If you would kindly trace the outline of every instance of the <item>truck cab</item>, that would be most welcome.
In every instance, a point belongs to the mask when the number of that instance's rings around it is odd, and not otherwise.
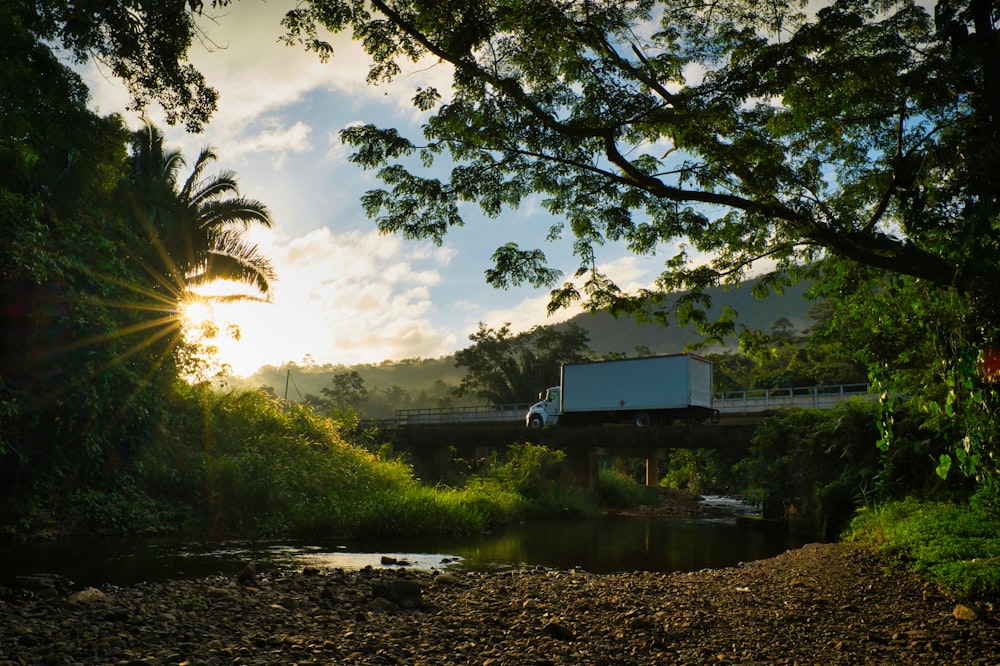
[[[560,413],[560,387],[549,387],[545,392],[539,394],[539,401],[531,406],[526,416],[526,426],[530,428],[539,428],[549,425],[557,424]]]

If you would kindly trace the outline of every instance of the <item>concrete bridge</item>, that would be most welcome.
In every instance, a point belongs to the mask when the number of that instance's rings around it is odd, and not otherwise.
[[[755,428],[766,415],[787,408],[830,408],[849,399],[874,400],[866,384],[845,385],[745,390],[716,394],[712,405],[718,412],[718,419],[708,423],[687,423],[639,428],[629,425],[581,426],[558,426],[536,430],[526,428],[524,419],[530,404],[398,410],[394,418],[363,423],[362,427],[377,428],[381,439],[391,442],[396,451],[410,455],[426,480],[440,480],[456,460],[477,461],[496,451],[503,451],[512,444],[528,442],[564,451],[567,455],[565,469],[567,482],[580,487],[595,488],[597,481],[597,460],[601,457],[637,457],[646,459],[646,484],[658,486],[657,463],[668,455],[669,450],[680,448],[748,448]]]
[[[832,385],[770,389],[749,389],[716,393],[713,399],[713,407],[722,415],[738,415],[757,414],[791,407],[827,409],[851,398],[872,399],[868,384],[840,384]],[[380,429],[400,429],[418,425],[497,423],[514,422],[524,424],[526,415],[531,403],[498,405],[405,409],[396,411],[394,418],[373,420],[366,423]]]

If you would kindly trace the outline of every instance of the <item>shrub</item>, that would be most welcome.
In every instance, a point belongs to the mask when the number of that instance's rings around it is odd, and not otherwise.
[[[675,449],[670,451],[669,457],[662,466],[663,470],[660,483],[661,487],[684,489],[696,494],[702,494],[715,492],[743,494],[743,481],[731,470],[742,456],[742,452],[716,449]]]
[[[875,407],[865,402],[848,402],[830,410],[792,410],[765,418],[755,432],[749,456],[737,465],[737,469],[745,473],[748,486],[747,494],[752,501],[763,504],[766,515],[784,518],[790,514],[814,517],[816,530],[828,538],[836,537],[853,511],[853,498],[874,484],[879,471],[880,455],[875,443],[878,439]]]
[[[536,516],[563,515],[569,513],[585,515],[594,512],[594,500],[567,487],[561,482],[562,464],[565,457],[564,452],[539,445],[525,443],[511,446],[502,456],[495,456],[482,466],[478,474],[470,476],[466,483],[467,491],[479,493],[491,488],[498,493],[510,493],[520,496],[520,510],[528,515]]]
[[[141,467],[149,484],[161,495],[191,503],[204,524],[218,532],[266,534],[347,534],[360,535],[461,533],[479,532],[492,522],[507,519],[520,508],[515,493],[425,487],[414,478],[412,468],[397,459],[387,459],[344,440],[339,431],[339,424],[302,405],[290,405],[264,393],[254,391],[217,394],[201,386],[177,392],[168,438],[148,448]],[[518,487],[530,487],[548,463],[543,455],[525,455],[501,467]]]
[[[1000,520],[976,506],[968,504],[936,503],[909,499],[862,509],[851,523],[849,538],[872,546],[892,556],[904,566],[956,596],[993,599],[1000,595]]]
[[[599,486],[601,499],[606,505],[619,508],[633,507],[643,505],[654,504],[659,499],[656,491],[638,482],[628,475],[612,467],[602,466],[599,470]]]

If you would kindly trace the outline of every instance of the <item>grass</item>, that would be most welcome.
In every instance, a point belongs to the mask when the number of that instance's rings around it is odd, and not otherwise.
[[[295,535],[336,534],[361,536],[457,534],[478,533],[494,525],[530,517],[592,512],[594,501],[560,483],[562,452],[531,444],[518,444],[486,464],[460,487],[428,486],[415,477],[412,467],[385,451],[375,452],[352,443],[340,431],[340,424],[301,405],[290,405],[258,391],[221,393],[193,387],[173,396],[172,422],[164,426],[162,438],[146,447],[136,469],[141,471],[139,484],[150,496],[190,507],[183,515],[193,516],[203,530],[218,534]]]
[[[926,580],[936,584],[952,596],[960,598],[997,600],[1000,596],[1000,518],[972,504],[952,504],[909,499],[863,510],[852,520],[847,539],[861,542],[890,555],[897,561]]]
[[[603,466],[598,470],[600,495],[603,502],[608,506],[616,508],[623,508],[654,504],[658,501],[658,495],[656,491],[641,484],[627,474],[611,467]]]
[[[301,406],[283,404],[261,393],[249,393],[202,396],[210,403],[204,414],[202,446],[211,451],[205,455],[205,511],[213,521],[230,529],[278,534],[333,533],[361,535],[400,535],[480,532],[492,523],[506,520],[518,511],[521,498],[512,488],[497,488],[486,494],[480,488],[458,489],[424,486],[414,477],[412,468],[397,459],[387,459],[343,440],[336,423]]]

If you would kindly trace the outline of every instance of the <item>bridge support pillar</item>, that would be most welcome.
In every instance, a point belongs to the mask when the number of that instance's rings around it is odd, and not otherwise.
[[[658,470],[658,461],[653,458],[646,458],[645,463],[645,483],[647,487],[655,487],[659,485]]]
[[[568,447],[564,450],[566,454],[562,468],[563,484],[584,490],[595,490],[599,486],[597,459],[596,451],[590,447]]]
[[[658,488],[660,485],[660,461],[670,456],[669,449],[653,449],[646,452],[646,486],[650,488]]]

